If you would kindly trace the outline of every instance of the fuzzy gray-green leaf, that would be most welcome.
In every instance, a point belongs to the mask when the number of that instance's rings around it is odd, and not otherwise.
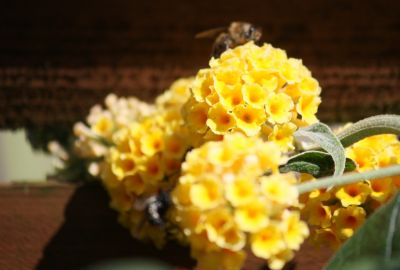
[[[305,137],[309,139],[320,146],[324,150],[331,155],[335,165],[334,176],[337,176],[343,174],[345,167],[346,159],[345,155],[345,151],[340,141],[331,130],[328,126],[322,123],[317,123],[308,127],[300,129],[295,133],[295,137]]]

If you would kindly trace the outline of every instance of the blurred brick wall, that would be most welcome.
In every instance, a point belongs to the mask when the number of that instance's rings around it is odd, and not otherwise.
[[[0,128],[33,127],[47,125],[67,125],[85,116],[90,106],[96,102],[100,102],[107,93],[113,91],[121,95],[137,95],[144,99],[149,100],[164,89],[178,76],[194,74],[197,68],[207,66],[211,41],[193,39],[196,33],[203,30],[225,25],[234,20],[246,20],[262,26],[264,30],[264,40],[286,50],[290,56],[302,58],[305,64],[310,67],[323,88],[323,103],[320,109],[320,119],[327,121],[355,120],[367,115],[384,112],[400,112],[400,70],[400,21],[399,17],[400,1],[319,1],[315,0],[307,1],[196,1],[83,1],[74,0],[58,2],[48,0],[33,2],[16,0],[3,3],[0,12],[0,115]]]

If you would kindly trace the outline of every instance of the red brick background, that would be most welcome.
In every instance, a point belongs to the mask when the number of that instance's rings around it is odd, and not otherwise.
[[[325,1],[280,0],[220,1],[133,1],[125,0],[57,1],[45,0],[38,2],[16,0],[2,3],[0,10],[0,122],[0,128],[8,128],[69,125],[85,116],[90,106],[96,102],[100,102],[108,92],[114,91],[122,95],[134,95],[149,100],[167,87],[176,77],[194,74],[197,68],[207,66],[212,41],[194,39],[195,34],[203,30],[225,25],[234,20],[246,20],[262,26],[264,30],[264,40],[286,50],[290,56],[302,58],[305,64],[310,67],[323,87],[323,103],[320,109],[320,119],[324,121],[354,121],[364,116],[385,112],[400,113],[400,70],[400,22],[399,18],[400,2],[393,0],[373,1],[351,0]]]

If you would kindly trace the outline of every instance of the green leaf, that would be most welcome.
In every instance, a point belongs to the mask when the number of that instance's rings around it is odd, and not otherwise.
[[[306,173],[310,174],[317,178],[330,175],[334,172],[334,162],[331,155],[324,152],[318,151],[308,151],[299,154],[290,158],[286,164],[280,167],[280,172],[285,173],[291,171]],[[345,172],[353,171],[357,167],[354,161],[348,158],[347,157],[345,165]]]
[[[281,173],[285,173],[293,171],[296,172],[307,173],[312,175],[316,177],[320,174],[320,167],[317,165],[309,162],[303,161],[298,161],[290,163],[289,163],[280,167],[280,171]]]
[[[348,147],[358,141],[370,136],[382,134],[395,134],[400,135],[400,115],[379,115],[366,118],[353,124],[341,132],[337,136],[344,147]]]
[[[329,262],[325,269],[326,270],[334,270],[351,269],[349,268],[344,268],[349,266],[353,262],[363,260],[367,258],[375,258],[387,263],[400,258],[400,192],[398,192],[396,196],[387,204],[379,209],[367,219],[367,220],[358,230],[342,247]]]
[[[305,137],[311,140],[318,145],[329,154],[331,155],[334,162],[335,167],[334,172],[334,176],[337,176],[343,174],[345,167],[346,162],[345,151],[342,145],[339,140],[331,130],[328,126],[322,123],[317,123],[308,127],[300,129],[294,133],[296,137]]]
[[[363,258],[363,259],[352,262],[351,262],[342,268],[340,269],[343,270],[399,270],[400,268],[400,259],[390,260],[392,261],[386,261],[378,258],[370,257],[366,258]]]

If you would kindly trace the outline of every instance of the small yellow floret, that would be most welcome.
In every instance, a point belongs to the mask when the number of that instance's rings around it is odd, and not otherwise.
[[[241,230],[248,232],[255,232],[260,230],[267,225],[269,221],[268,216],[267,210],[264,202],[260,201],[255,201],[250,204],[238,207],[235,211],[235,220]]]
[[[287,95],[283,93],[277,93],[279,94],[270,95],[267,100],[265,107],[266,112],[268,116],[268,121],[273,124],[277,123],[280,124],[287,122],[292,118],[292,114],[291,111],[294,107],[294,105],[293,101],[290,96]]]
[[[261,128],[261,124],[265,122],[267,118],[265,113],[263,109],[256,108],[244,105],[239,105],[234,108],[233,112],[237,123],[237,127],[241,130],[248,136],[254,136],[259,132]]]
[[[261,258],[268,259],[285,249],[286,244],[285,243],[280,227],[274,224],[270,224],[262,230],[252,235],[251,240],[251,248],[253,252],[256,256]]]
[[[364,223],[366,217],[366,213],[364,209],[360,207],[356,206],[351,206],[344,208],[340,208],[336,210],[333,215],[333,220],[335,227],[336,231],[340,239],[346,239],[350,237],[354,234],[355,230]]]
[[[371,191],[370,187],[365,183],[359,182],[357,183],[351,184],[340,187],[336,192],[335,195],[341,202],[342,205],[346,207],[350,205],[359,205],[365,202],[369,195]]]
[[[200,209],[208,209],[216,207],[222,201],[223,197],[221,186],[217,179],[208,178],[191,186],[190,193],[190,198],[194,205]]]
[[[206,122],[207,126],[216,134],[223,134],[235,127],[236,121],[232,113],[228,112],[225,108],[221,103],[215,103],[209,110],[208,114],[208,118]]]

